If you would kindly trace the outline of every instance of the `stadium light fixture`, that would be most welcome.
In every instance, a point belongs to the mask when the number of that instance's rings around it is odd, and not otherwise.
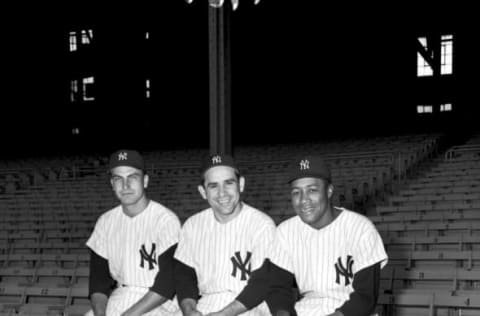
[[[214,8],[219,8],[223,6],[224,0],[208,0],[210,6]],[[231,0],[233,10],[235,10],[237,9],[239,4],[239,0]],[[184,0],[189,4],[190,4],[195,0]],[[254,4],[257,5],[260,1],[261,0],[254,0]]]

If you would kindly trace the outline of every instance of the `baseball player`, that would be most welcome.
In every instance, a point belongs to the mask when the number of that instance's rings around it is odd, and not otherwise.
[[[268,302],[274,316],[284,315],[317,316],[333,315],[354,316],[371,315],[375,307],[378,293],[380,269],[384,267],[388,260],[381,237],[372,222],[364,216],[343,208],[332,206],[333,188],[330,171],[324,160],[317,156],[306,156],[292,162],[288,181],[291,187],[291,202],[297,215],[281,223],[277,228],[275,245],[270,258],[271,262],[270,268],[272,287]],[[292,296],[292,286],[296,280],[300,298],[296,303]]]
[[[163,304],[144,315],[157,316],[172,315],[179,308],[172,300],[175,290],[173,275],[173,255],[177,245],[181,226],[178,218],[173,212],[155,201],[148,199],[145,191],[148,186],[149,178],[146,173],[143,159],[137,151],[129,150],[119,150],[111,155],[109,165],[111,186],[120,203],[120,205],[102,214],[97,221],[94,230],[86,244],[91,250],[89,292],[92,308],[86,315],[103,315],[112,316],[142,313],[145,303],[138,304],[149,298],[146,294],[156,296]],[[153,285],[155,279],[157,284],[157,293],[148,293],[149,288]]]
[[[200,195],[208,202],[210,207],[192,216],[184,223],[175,256],[178,262],[175,273],[177,297],[184,316],[220,315],[225,316],[236,315],[253,316],[270,315],[267,304],[263,301],[268,292],[268,265],[267,254],[274,240],[275,225],[272,219],[264,213],[241,201],[241,194],[244,190],[245,180],[240,174],[233,158],[228,155],[213,155],[204,161],[202,169],[202,181],[198,188]]]

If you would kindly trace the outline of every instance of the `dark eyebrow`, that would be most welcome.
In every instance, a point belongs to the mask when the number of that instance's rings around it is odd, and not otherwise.
[[[237,179],[235,178],[230,178],[223,180],[223,183],[231,184],[232,183],[237,183]],[[208,182],[207,184],[206,182],[206,187],[218,186],[218,182]]]
[[[310,184],[304,187],[308,188],[312,188],[313,187],[317,188],[320,186],[317,184]],[[302,188],[297,186],[293,186],[292,185],[291,190],[300,189]]]
[[[136,176],[141,176],[141,173],[135,172],[134,173],[127,175],[127,177]]]
[[[133,176],[142,176],[142,174],[138,172],[134,172],[129,174],[124,177],[120,176],[122,175],[117,174],[113,174],[112,173],[111,178],[127,178]]]

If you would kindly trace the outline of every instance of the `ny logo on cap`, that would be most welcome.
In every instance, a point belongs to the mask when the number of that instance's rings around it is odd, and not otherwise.
[[[122,152],[118,154],[118,161],[127,160],[128,158],[127,152]]]
[[[308,160],[304,159],[306,160],[301,160],[300,163],[300,170],[305,170],[309,169],[309,160]]]
[[[218,164],[222,162],[221,156],[217,155],[215,156],[213,156],[212,159],[212,164]]]

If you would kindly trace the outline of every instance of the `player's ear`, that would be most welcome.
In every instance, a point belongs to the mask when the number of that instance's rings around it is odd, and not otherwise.
[[[146,174],[144,175],[143,184],[145,190],[148,186],[149,182],[149,178],[148,174]]]
[[[240,192],[243,192],[244,190],[245,182],[245,178],[242,176],[240,176],[239,181],[239,188]]]
[[[330,183],[328,186],[327,192],[328,194],[328,198],[331,198],[333,194],[334,188],[333,184]]]
[[[205,188],[204,189],[203,185],[198,185],[198,190],[203,199],[206,200],[207,198]]]

